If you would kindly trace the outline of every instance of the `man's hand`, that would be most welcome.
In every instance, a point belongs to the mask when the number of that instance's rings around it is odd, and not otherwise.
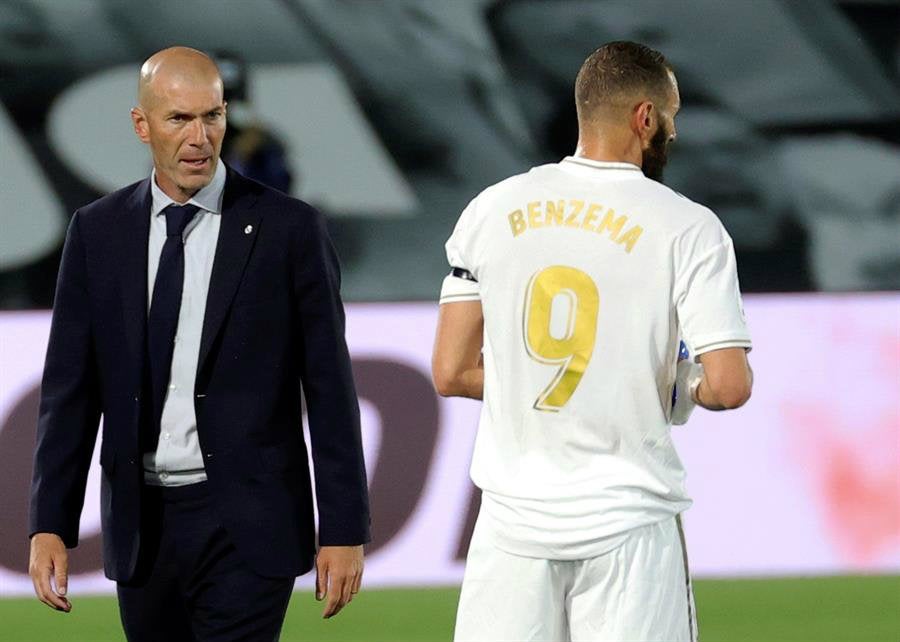
[[[65,596],[67,589],[67,566],[68,560],[66,546],[58,535],[51,533],[37,533],[31,537],[29,571],[36,594],[42,602],[59,611],[67,612],[71,611],[71,604]]]
[[[338,613],[352,598],[360,589],[363,570],[363,545],[357,546],[324,546],[320,548],[316,560],[316,599],[320,601],[327,598],[326,604],[323,613],[323,618],[329,618]]]

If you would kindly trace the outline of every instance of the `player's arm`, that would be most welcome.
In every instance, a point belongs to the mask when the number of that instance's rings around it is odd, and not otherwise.
[[[739,408],[749,399],[752,387],[753,374],[747,361],[747,349],[742,346],[729,346],[699,354],[699,364],[687,354],[686,348],[684,356],[680,356],[676,369],[675,391],[671,416],[671,420],[674,425],[686,424],[696,405],[712,410],[725,410]]]
[[[742,347],[732,347],[703,353],[699,357],[703,370],[699,383],[692,389],[693,402],[709,410],[725,410],[738,408],[745,404],[752,394],[753,374],[748,362],[746,349]]]
[[[432,359],[432,374],[435,387],[440,395],[466,397],[476,399],[483,399],[484,372],[481,354],[483,339],[483,314],[480,300],[441,303]]]
[[[677,396],[671,422],[677,425],[685,422],[694,404],[714,411],[741,407],[750,397],[753,378],[747,360],[747,352],[752,346],[743,311],[738,280],[736,259],[731,239],[717,218],[707,211],[707,216],[678,239],[675,244],[676,272],[674,300],[683,338],[694,359],[680,361],[676,367],[676,395],[679,389],[689,394]]]

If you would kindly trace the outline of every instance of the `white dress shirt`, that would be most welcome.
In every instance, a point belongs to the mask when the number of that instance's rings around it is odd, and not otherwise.
[[[192,204],[201,208],[184,230],[184,284],[173,352],[170,379],[161,419],[160,435],[156,451],[143,453],[144,481],[152,485],[177,486],[196,483],[207,480],[197,433],[194,403],[194,390],[207,297],[221,221],[221,210],[226,174],[224,164],[220,161],[211,182],[185,203],[176,203],[157,186],[155,169],[151,177],[152,205],[148,252],[148,312],[151,303],[161,252],[167,236],[164,209],[171,204]]]

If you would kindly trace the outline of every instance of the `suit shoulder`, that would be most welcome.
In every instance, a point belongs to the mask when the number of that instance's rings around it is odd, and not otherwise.
[[[241,176],[244,190],[253,194],[256,198],[256,206],[266,209],[267,216],[272,214],[287,221],[310,219],[321,215],[317,208],[304,201],[249,178]]]
[[[317,214],[319,213],[318,209],[312,204],[269,187],[262,186],[264,191],[260,193],[259,202],[262,206],[274,208],[286,215],[292,217]]]
[[[243,187],[255,197],[254,208],[259,208],[265,215],[265,225],[276,230],[276,234],[290,243],[305,243],[312,239],[320,239],[329,238],[327,219],[322,212],[307,202],[248,178],[241,177],[245,183]]]
[[[142,190],[149,190],[149,179],[144,179],[114,191],[99,198],[75,210],[80,218],[94,218],[117,214],[121,212],[124,208],[128,206],[129,201],[138,196]]]

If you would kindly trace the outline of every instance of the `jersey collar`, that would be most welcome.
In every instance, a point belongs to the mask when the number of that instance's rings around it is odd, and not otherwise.
[[[598,161],[582,157],[566,156],[560,163],[572,164],[599,170],[609,170],[642,171],[639,167],[631,163],[624,162]]]

